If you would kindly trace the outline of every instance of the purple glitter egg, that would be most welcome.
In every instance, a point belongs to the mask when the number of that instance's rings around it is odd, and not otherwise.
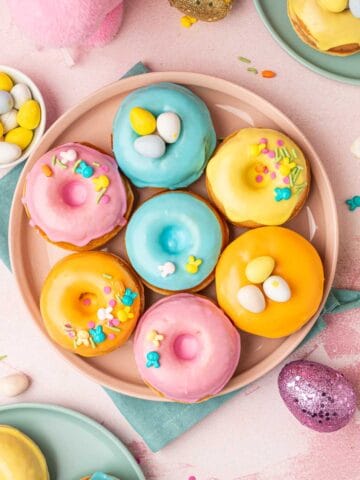
[[[356,409],[356,398],[354,388],[341,373],[331,368],[312,361],[295,361],[286,365],[279,374],[278,383],[280,394],[289,410],[303,425],[320,432],[330,432],[338,430],[348,424]]]

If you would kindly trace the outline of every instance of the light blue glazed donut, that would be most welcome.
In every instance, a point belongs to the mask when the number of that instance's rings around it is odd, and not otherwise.
[[[165,291],[180,291],[193,290],[209,278],[217,263],[224,241],[221,220],[210,206],[203,200],[191,194],[182,191],[178,192],[166,192],[158,195],[145,202],[133,215],[128,225],[125,239],[128,256],[133,267],[148,285]]]
[[[125,98],[116,114],[113,125],[113,145],[114,155],[121,169],[136,187],[158,187],[170,189],[175,189],[185,187],[196,181],[201,175],[216,146],[216,136],[208,108],[202,100],[185,87],[170,83],[159,83],[136,90]],[[174,112],[181,118],[181,134],[175,143],[167,145],[165,154],[158,159],[144,157],[135,150],[133,145],[135,140],[140,137],[133,131],[128,117],[133,107],[140,107],[153,113],[156,117],[165,112]]]
[[[111,476],[101,472],[95,472],[90,478],[90,480],[119,480],[118,477]]]

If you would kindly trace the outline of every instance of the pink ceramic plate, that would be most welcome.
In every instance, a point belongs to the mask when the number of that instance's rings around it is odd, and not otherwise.
[[[171,72],[167,73],[152,73],[125,79],[110,85],[97,92],[63,115],[47,132],[26,164],[15,194],[11,213],[10,228],[10,247],[12,266],[20,290],[34,322],[46,336],[39,309],[39,298],[42,284],[50,268],[61,258],[69,253],[44,241],[29,225],[21,200],[26,175],[36,160],[48,150],[57,145],[70,141],[89,142],[106,151],[111,152],[111,140],[112,120],[123,98],[133,90],[156,82],[165,81],[180,83],[190,88],[206,102],[211,112],[220,139],[238,128],[251,126],[268,127],[281,130],[294,139],[304,151],[311,163],[313,179],[310,197],[302,211],[288,226],[299,232],[312,241],[320,253],[325,267],[325,292],[320,311],[331,287],[335,272],[338,250],[338,229],[336,209],[332,190],[324,168],[314,150],[300,131],[288,118],[269,103],[247,90],[224,80],[199,74]],[[65,351],[54,344],[60,355],[76,368],[97,382],[116,391],[144,399],[163,400],[143,384],[137,372],[132,351],[132,341],[111,354],[97,358],[85,359]],[[291,336],[283,339],[267,339],[242,333],[243,350],[237,372],[222,393],[227,393],[245,386],[262,376],[281,362],[299,345],[316,321],[318,312],[306,326]],[[124,255],[123,235],[119,235],[106,247],[112,252]],[[204,194],[204,182],[200,180],[191,189]],[[138,204],[152,192],[142,190],[138,196]],[[157,298],[148,292],[147,306]],[[204,292],[212,297],[214,288],[210,287]],[[239,231],[232,231],[234,237]]]

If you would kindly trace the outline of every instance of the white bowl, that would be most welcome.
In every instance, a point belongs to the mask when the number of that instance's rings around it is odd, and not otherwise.
[[[42,95],[39,89],[31,79],[26,75],[20,71],[14,68],[4,65],[0,65],[0,72],[3,72],[9,75],[15,83],[23,83],[27,85],[30,89],[32,94],[33,99],[39,103],[41,110],[41,118],[39,126],[34,130],[34,134],[33,139],[29,146],[23,151],[21,156],[16,161],[9,163],[4,164],[0,164],[0,169],[11,167],[19,164],[28,158],[37,145],[44,133],[46,125],[46,108],[44,100]]]

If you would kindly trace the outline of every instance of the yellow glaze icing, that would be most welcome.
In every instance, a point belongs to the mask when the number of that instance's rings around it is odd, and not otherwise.
[[[102,252],[84,252],[68,256],[56,264],[50,272],[43,286],[40,302],[42,316],[46,328],[51,338],[64,348],[86,357],[98,356],[113,351],[124,343],[129,337],[134,329],[142,309],[143,295],[142,286],[128,265],[119,258],[111,254]],[[96,335],[91,335],[91,331],[100,326],[106,338],[102,339]],[[124,300],[126,289],[130,289],[133,296]],[[98,338],[103,341],[96,342]]]
[[[49,480],[49,474],[45,458],[37,445],[29,438],[18,430],[10,426],[2,425],[0,428],[0,480]]]
[[[240,236],[227,247],[221,256],[216,269],[216,290],[218,303],[239,329],[264,337],[275,338],[286,336],[298,330],[314,315],[320,304],[323,294],[324,276],[322,262],[315,248],[303,237],[291,230],[281,227],[263,227],[248,231]],[[237,298],[237,294],[240,288],[251,284],[245,275],[246,267],[250,261],[261,256],[271,256],[275,261],[275,267],[271,275],[281,276],[288,284],[291,291],[291,299],[282,303],[273,301],[266,297],[266,309],[260,313],[252,313],[244,309],[240,304]],[[262,289],[261,283],[258,287]]]
[[[348,6],[348,0],[317,0],[319,5],[326,10],[330,11],[331,12],[338,13],[344,11]]]
[[[210,195],[218,207],[231,222],[238,224],[249,221],[264,225],[280,225],[288,220],[303,197],[307,192],[307,188],[298,189],[297,185],[307,185],[307,166],[306,161],[300,149],[290,138],[279,132],[269,129],[247,128],[241,130],[224,140],[209,163],[206,172],[208,186]],[[262,138],[267,139],[267,149],[276,152],[279,147],[276,142],[280,141],[290,154],[295,149],[297,158],[271,158],[266,154],[261,153],[265,146],[259,143]],[[279,201],[275,200],[275,188],[284,188],[285,186],[292,189],[291,199]],[[297,164],[301,169],[293,188],[290,184],[285,184],[284,179]],[[262,180],[259,184],[256,179],[258,175],[262,175]],[[263,169],[267,169],[267,173],[263,173]],[[277,175],[274,179],[270,175]]]
[[[360,44],[360,19],[353,16],[348,9],[338,13],[334,13],[321,7],[317,0],[288,0],[288,8],[290,17],[294,19],[299,18],[310,33],[311,37],[316,41],[317,48],[322,51],[327,51],[337,47],[352,44]]]

